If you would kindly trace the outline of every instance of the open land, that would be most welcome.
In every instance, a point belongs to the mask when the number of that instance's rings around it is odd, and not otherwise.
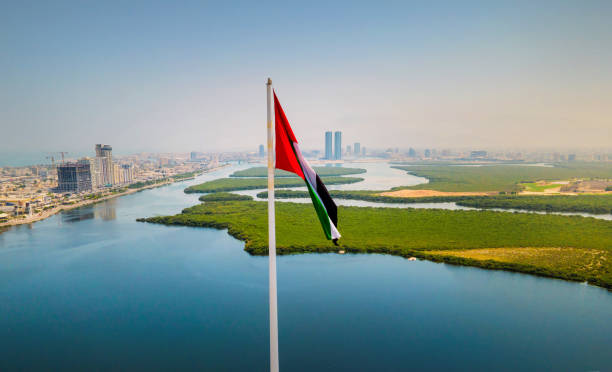
[[[543,167],[512,165],[494,165],[475,167],[470,167],[447,165],[431,165],[393,166],[417,176],[428,178],[429,183],[412,186],[402,187],[402,189],[421,190],[430,190],[452,192],[489,192],[518,193],[525,189],[524,184],[530,185],[542,181],[559,181],[600,179],[607,180],[612,179],[612,163],[566,163],[556,164],[552,167]],[[601,191],[606,191],[603,187]]]

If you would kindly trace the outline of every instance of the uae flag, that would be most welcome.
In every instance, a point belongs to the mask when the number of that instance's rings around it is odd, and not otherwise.
[[[338,224],[337,207],[330,196],[328,191],[320,178],[302,155],[298,143],[282,108],[275,93],[274,94],[275,123],[276,143],[276,168],[288,171],[297,175],[303,179],[307,187],[317,215],[321,223],[324,232],[327,238],[331,240],[336,244],[338,240],[341,236],[337,228]]]

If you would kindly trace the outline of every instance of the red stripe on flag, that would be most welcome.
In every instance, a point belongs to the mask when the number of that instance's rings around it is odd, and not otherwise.
[[[297,142],[286,116],[275,93],[274,94],[275,122],[276,152],[276,168],[285,170],[294,173],[303,179],[305,179],[304,175],[292,146],[292,143]]]

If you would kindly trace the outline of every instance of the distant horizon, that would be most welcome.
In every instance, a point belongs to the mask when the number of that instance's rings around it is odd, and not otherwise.
[[[562,154],[574,153],[578,154],[595,153],[603,153],[612,154],[612,147],[604,148],[586,147],[564,148],[510,148],[470,147],[412,147],[418,151],[422,151],[426,149],[446,150],[462,152],[482,150],[490,152],[516,152],[552,154],[556,152]],[[49,154],[56,153],[55,158],[55,162],[61,161],[61,155],[56,151],[4,151],[0,150],[0,167],[19,167],[33,165],[50,164],[51,160],[46,159]],[[258,152],[258,145],[252,148],[248,148],[227,149],[218,151],[193,149],[189,150],[170,151],[162,150],[137,150],[131,151],[127,149],[123,149],[115,148],[112,144],[108,144],[113,146],[113,155],[120,157],[146,153],[153,154],[188,154],[192,151],[206,153],[244,153],[249,152],[254,153]],[[75,160],[84,157],[94,157],[93,143],[91,151],[69,151],[65,156],[66,159],[71,159]],[[365,146],[369,151],[378,152],[383,152],[389,148],[393,149],[398,148],[403,153],[409,150],[411,146],[403,147],[390,146],[377,148],[376,146],[372,148]],[[324,154],[324,145],[319,148],[304,148],[305,152],[319,151]],[[352,146],[354,142],[342,144],[345,149],[348,144]]]
[[[11,151],[52,148],[56,151],[88,150],[90,138],[122,148],[173,150],[182,149],[242,149],[265,142],[265,82],[269,76],[303,148],[319,148],[325,130],[344,131],[344,140],[358,141],[368,148],[411,146],[421,148],[572,147],[576,143],[589,147],[607,147],[612,141],[612,53],[611,2],[494,2],[477,1],[428,4],[391,3],[373,4],[342,3],[274,4],[243,4],[239,7],[203,3],[91,4],[70,1],[58,3],[5,3],[0,6],[0,69],[3,79],[0,89],[0,149]]]

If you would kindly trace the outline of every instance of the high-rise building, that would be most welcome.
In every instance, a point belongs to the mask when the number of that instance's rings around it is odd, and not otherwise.
[[[333,160],[332,147],[332,133],[331,131],[327,131],[326,133],[325,131],[325,159],[329,160]]]
[[[113,177],[114,185],[120,185],[125,183],[125,181],[123,175],[123,170],[120,164],[113,163]]]
[[[424,155],[426,158],[430,158],[431,156],[431,150],[429,149],[425,149],[424,154]]]
[[[121,167],[122,173],[123,183],[128,184],[130,184],[134,182],[134,169],[132,165],[130,164],[122,164]]]
[[[336,131],[334,135],[334,159],[337,160],[341,160],[342,158],[342,132],[340,131]]]
[[[347,145],[346,148],[346,153],[344,153],[348,156],[350,156],[352,152],[352,149],[350,145]]]
[[[80,163],[88,163],[90,166],[91,181],[92,191],[104,185],[102,183],[101,169],[100,165],[99,158],[92,158],[86,157],[79,160]]]
[[[102,185],[107,185],[111,186],[115,183],[114,180],[114,169],[112,159],[112,147],[109,145],[96,144],[95,148],[96,152],[96,156],[99,162],[102,181]]]
[[[265,157],[265,151],[264,146],[265,145],[261,144],[259,146],[259,155],[261,158]]]
[[[366,155],[366,147],[362,147],[362,156],[365,157]]]
[[[416,150],[413,148],[409,148],[408,156],[412,158],[415,158],[416,156]]]
[[[361,147],[359,142],[355,142],[354,144],[353,153],[355,156],[359,156],[361,153]]]
[[[57,190],[60,192],[74,192],[79,193],[85,191],[89,191],[92,189],[91,178],[90,163],[87,161],[81,161],[74,163],[65,163],[57,166],[58,182],[58,186]]]

